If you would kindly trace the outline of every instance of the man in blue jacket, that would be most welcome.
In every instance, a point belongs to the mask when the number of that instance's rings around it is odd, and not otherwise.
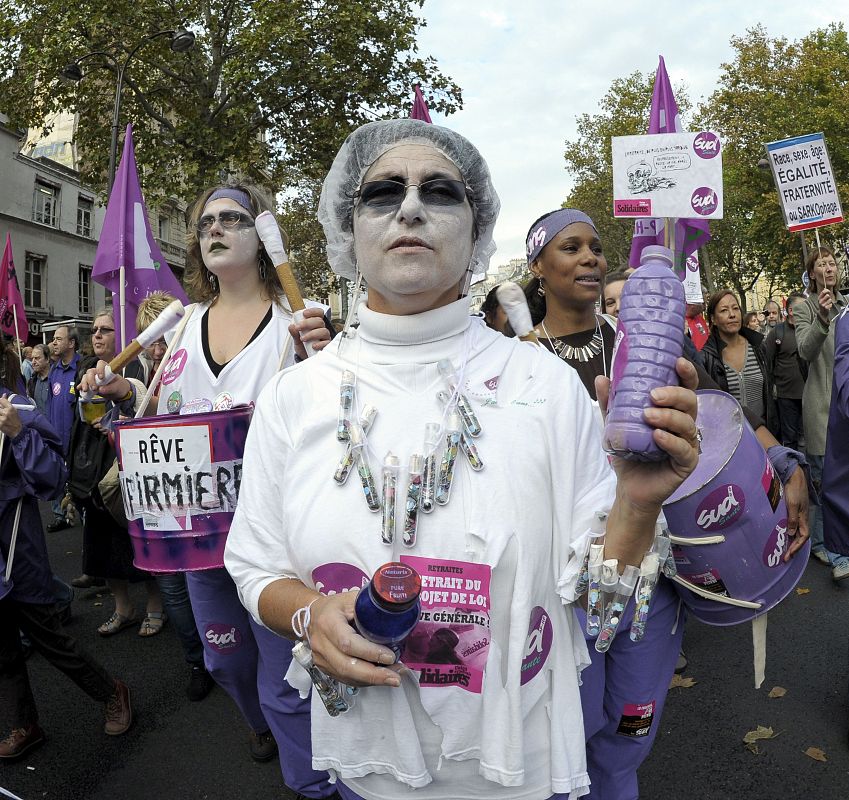
[[[0,470],[0,637],[0,720],[4,729],[0,731],[0,762],[18,759],[44,742],[18,631],[24,632],[38,651],[93,699],[105,705],[105,734],[120,735],[128,730],[132,722],[129,688],[124,683],[111,677],[74,639],[62,630],[54,602],[52,575],[37,501],[53,498],[63,489],[67,475],[60,440],[46,418],[38,411],[17,410],[4,395],[0,400],[0,434],[6,438]],[[11,560],[11,581],[5,581],[6,565]],[[18,369],[6,363],[4,373]]]
[[[62,325],[55,330],[52,343],[53,352],[58,358],[49,371],[49,379],[50,393],[47,406],[47,416],[62,442],[62,455],[67,457],[71,428],[76,408],[76,396],[74,389],[79,358],[78,352],[80,343],[78,331],[73,327],[68,325]],[[54,520],[47,527],[48,532],[54,532],[70,526],[65,517],[57,500],[53,505]]]

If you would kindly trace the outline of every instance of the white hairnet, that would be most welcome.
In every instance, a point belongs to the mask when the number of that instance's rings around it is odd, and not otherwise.
[[[318,208],[318,218],[323,227],[327,241],[327,259],[334,272],[342,277],[355,280],[356,272],[352,226],[354,195],[368,169],[386,151],[403,142],[431,144],[457,167],[468,189],[475,223],[475,238],[471,267],[474,275],[487,271],[490,258],[496,248],[493,239],[493,231],[501,204],[492,184],[487,164],[477,149],[465,138],[452,130],[413,119],[402,119],[372,122],[362,126],[348,136],[334,160],[323,185]]]

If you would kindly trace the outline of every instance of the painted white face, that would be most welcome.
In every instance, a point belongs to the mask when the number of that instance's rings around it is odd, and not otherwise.
[[[393,180],[409,185],[401,202],[393,208],[371,208],[356,200],[354,211],[354,245],[357,262],[369,287],[369,307],[384,313],[406,314],[417,313],[444,305],[457,299],[459,286],[468,268],[473,248],[473,214],[467,198],[455,205],[430,203],[422,200],[417,185],[436,178],[463,180],[457,167],[435,148],[426,144],[402,144],[386,152],[368,170],[362,181]]]
[[[252,217],[240,204],[228,198],[218,198],[205,206],[201,217],[210,216],[216,220],[208,232],[198,234],[201,253],[205,267],[219,278],[228,271],[242,271],[248,268],[256,271],[260,244],[259,239],[254,226],[246,227],[239,225],[229,228],[223,226],[218,218],[221,211],[235,211]]]

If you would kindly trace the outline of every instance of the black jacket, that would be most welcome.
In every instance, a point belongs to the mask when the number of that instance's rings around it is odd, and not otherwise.
[[[779,431],[777,409],[772,394],[764,347],[764,336],[758,332],[745,327],[739,331],[752,348],[763,377],[763,402],[766,418],[765,423],[767,428],[776,436]],[[726,345],[720,336],[717,328],[713,327],[709,336],[701,352],[707,372],[723,391],[728,392],[728,384],[723,360],[721,354]]]

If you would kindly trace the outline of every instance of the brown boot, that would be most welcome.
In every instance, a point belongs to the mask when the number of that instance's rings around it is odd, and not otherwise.
[[[27,727],[14,729],[7,737],[0,742],[0,759],[12,761],[22,757],[29,751],[43,744],[45,737],[41,728],[36,723]]]
[[[106,703],[105,722],[104,730],[107,735],[122,735],[130,728],[133,719],[131,705],[129,688],[121,680],[116,680],[114,693]]]

